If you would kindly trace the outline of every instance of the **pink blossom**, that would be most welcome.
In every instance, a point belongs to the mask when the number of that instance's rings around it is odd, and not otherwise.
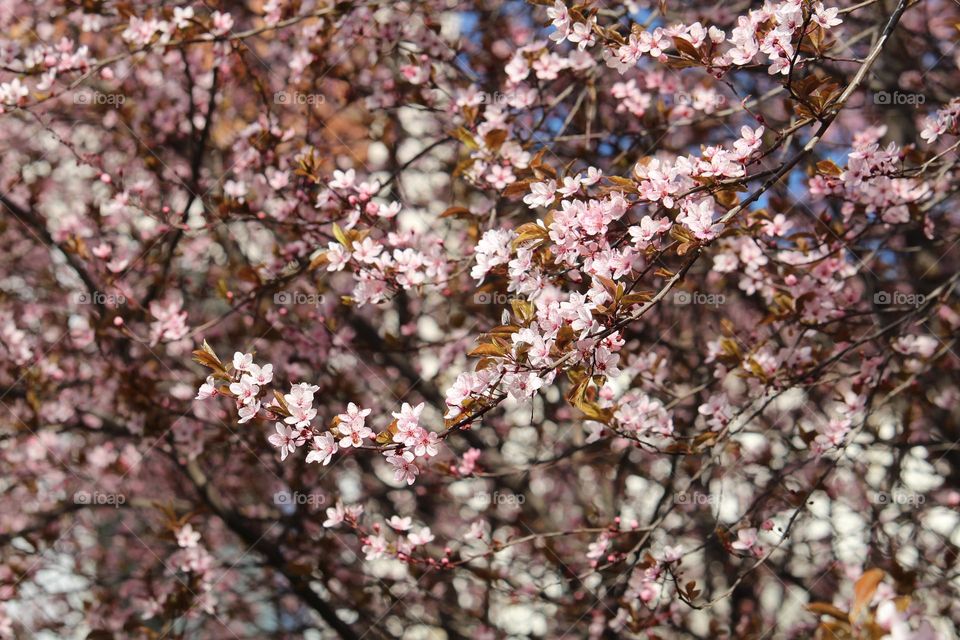
[[[758,541],[757,534],[757,530],[754,528],[748,528],[746,529],[740,529],[737,533],[737,540],[731,543],[731,548],[742,551],[749,551],[755,547]]]
[[[405,517],[393,516],[386,522],[390,527],[397,531],[406,531],[410,529],[412,521],[410,517]]]
[[[294,452],[297,447],[296,441],[297,439],[297,433],[290,427],[278,422],[275,425],[276,433],[267,438],[271,445],[280,449],[281,460],[285,460],[288,454]]]
[[[413,484],[421,471],[414,462],[415,457],[413,453],[409,451],[403,451],[401,452],[387,452],[386,461],[393,465],[394,469],[395,480],[400,483],[405,482],[409,485]]]
[[[218,392],[216,388],[216,384],[213,375],[207,377],[204,383],[200,387],[195,399],[200,400],[204,400],[217,395]]]
[[[423,546],[432,542],[435,538],[429,527],[422,527],[419,532],[408,534],[408,539],[413,546]]]
[[[329,464],[334,454],[336,454],[339,448],[335,439],[331,433],[327,432],[313,438],[313,446],[306,456],[306,463],[320,462],[325,466]]]
[[[549,206],[555,199],[556,185],[556,181],[552,180],[534,183],[530,185],[530,193],[522,199],[530,208],[543,207]]]
[[[182,548],[189,549],[197,547],[201,537],[200,533],[193,530],[191,524],[187,523],[177,530],[176,533],[177,544]]]

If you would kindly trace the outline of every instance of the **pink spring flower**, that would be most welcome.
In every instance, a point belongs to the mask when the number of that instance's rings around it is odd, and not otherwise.
[[[268,437],[269,443],[280,450],[281,460],[285,460],[288,454],[294,452],[297,447],[298,432],[290,427],[278,422],[275,425],[276,433]]]
[[[313,447],[306,457],[306,463],[320,462],[325,466],[330,463],[334,454],[336,454],[339,448],[335,438],[331,433],[327,432],[313,438]]]

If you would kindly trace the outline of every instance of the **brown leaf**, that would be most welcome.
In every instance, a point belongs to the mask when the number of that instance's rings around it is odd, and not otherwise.
[[[825,175],[836,177],[841,175],[842,171],[832,160],[822,160],[816,163],[816,168],[818,173]]]
[[[536,223],[526,223],[517,228],[517,236],[513,241],[512,246],[516,248],[527,245],[529,243],[538,244],[548,239],[549,233],[547,229]]]
[[[319,267],[324,265],[329,261],[328,256],[328,252],[324,251],[319,254],[313,258],[309,264],[308,269],[312,271]]]
[[[631,179],[625,178],[618,176],[608,176],[607,179],[614,184],[624,188],[632,191],[637,189],[637,183]]]
[[[869,604],[880,583],[886,575],[884,571],[878,568],[874,568],[867,571],[858,579],[854,586],[854,596],[849,617],[850,623],[855,623],[858,619],[863,611]]]
[[[456,217],[460,216],[467,217],[471,216],[470,210],[468,208],[460,206],[453,206],[446,209],[440,216],[441,218]]]
[[[221,371],[222,367],[215,355],[212,355],[202,350],[194,350],[192,353],[194,361],[203,366],[216,371]]]
[[[735,191],[727,190],[721,190],[715,194],[715,199],[720,205],[729,210],[739,204],[739,197]]]
[[[496,356],[500,357],[504,356],[506,352],[503,347],[492,343],[484,343],[479,345],[467,354],[468,357],[489,356]]]
[[[337,223],[333,223],[332,228],[333,234],[337,241],[347,249],[352,251],[352,242],[340,227]]]
[[[512,324],[508,325],[499,325],[491,329],[486,333],[490,334],[511,334],[515,333],[520,330],[520,326]]]
[[[829,603],[816,602],[808,605],[807,609],[813,613],[819,615],[827,615],[835,618],[839,620],[846,620],[848,617],[848,613]]]
[[[461,127],[452,132],[452,136],[464,144],[472,150],[478,150],[479,146],[471,133],[464,128]]]
[[[515,317],[525,323],[529,323],[535,316],[535,308],[532,302],[513,297],[510,302]]]
[[[530,180],[522,180],[510,184],[502,190],[502,195],[509,198],[518,196],[519,195],[524,195],[528,192],[528,188],[532,181]]]
[[[702,58],[700,51],[688,40],[680,36],[676,36],[672,38],[674,45],[684,59],[697,61],[699,62]]]
[[[603,408],[593,402],[582,401],[576,404],[576,406],[580,411],[584,413],[587,418],[591,420],[607,424],[612,420],[612,410]]]
[[[502,129],[494,129],[486,134],[484,137],[484,143],[487,148],[495,151],[499,149],[505,141],[507,137],[507,131]]]
[[[636,292],[625,295],[620,302],[627,306],[646,303],[652,300],[653,295],[649,292]]]

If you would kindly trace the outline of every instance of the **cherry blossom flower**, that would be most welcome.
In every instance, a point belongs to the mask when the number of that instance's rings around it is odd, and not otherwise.
[[[493,165],[486,177],[486,178],[495,189],[503,189],[508,185],[516,181],[516,178],[510,168],[497,165]]]
[[[748,528],[746,529],[740,529],[737,533],[737,540],[731,543],[731,548],[742,551],[749,551],[755,548],[758,541],[756,528]]]
[[[200,387],[195,399],[200,400],[204,400],[217,395],[218,392],[216,388],[216,384],[213,375],[207,377],[204,383]]]
[[[236,371],[244,372],[251,368],[253,364],[253,354],[246,354],[239,352],[235,352],[233,356],[233,366]]]
[[[675,562],[681,559],[684,554],[684,547],[680,545],[671,546],[666,544],[663,549],[663,557],[665,562]]]
[[[410,533],[407,537],[411,544],[415,546],[422,546],[428,544],[434,540],[435,538],[429,527],[422,527],[418,533]]]
[[[223,189],[226,196],[235,200],[243,204],[248,191],[247,185],[243,181],[227,180],[224,184]]]
[[[412,519],[409,517],[392,516],[386,523],[393,529],[397,531],[408,531],[411,527]]]
[[[340,425],[347,425],[352,430],[358,430],[364,427],[366,416],[370,415],[372,409],[359,409],[356,404],[350,402],[348,406],[347,412],[337,415]]]
[[[403,443],[418,457],[432,457],[438,455],[439,451],[439,440],[437,434],[433,432],[427,432],[425,429],[419,428]]]
[[[503,230],[492,230],[485,233],[477,245],[475,252],[476,264],[471,271],[471,276],[481,282],[493,267],[509,263],[510,257],[510,245],[514,237],[514,233]]]
[[[327,432],[313,438],[313,448],[307,454],[306,459],[306,463],[319,462],[325,466],[330,463],[333,455],[336,454],[339,448],[335,439],[331,433]]]
[[[183,29],[187,28],[194,17],[194,11],[192,7],[173,7],[173,24],[179,29]]]
[[[268,437],[268,439],[271,445],[280,449],[281,460],[285,460],[288,454],[294,452],[297,447],[296,443],[298,434],[290,427],[278,422],[275,425],[276,433]]]
[[[371,561],[384,557],[387,550],[387,544],[385,538],[379,535],[374,535],[366,538],[361,549],[366,556],[366,560]]]
[[[535,183],[530,186],[530,193],[522,199],[530,208],[543,207],[549,206],[555,199],[555,195],[557,186],[555,180],[547,180],[549,181]]]
[[[415,457],[413,453],[409,451],[404,451],[400,452],[387,452],[386,461],[393,465],[394,469],[395,480],[399,483],[406,482],[406,484],[411,485],[415,482],[420,470],[414,462]]]
[[[338,500],[335,506],[326,509],[326,518],[322,525],[327,528],[332,528],[344,522],[348,514],[342,502]]]
[[[229,32],[233,28],[234,20],[230,14],[218,11],[214,11],[211,15],[213,28],[212,31],[215,35],[223,35]]]
[[[814,4],[814,12],[811,17],[812,21],[826,29],[842,24],[842,20],[838,17],[839,9],[835,7],[825,8],[822,2],[818,2]]]
[[[392,413],[393,417],[397,420],[397,427],[399,431],[410,431],[419,426],[420,417],[426,403],[421,403],[414,407],[409,404],[404,402],[399,413]]]
[[[188,523],[177,530],[176,533],[177,544],[182,548],[189,549],[197,547],[201,537],[200,533],[193,530],[192,526]]]
[[[557,189],[557,193],[566,198],[572,197],[574,195],[581,189],[581,177],[579,174],[575,176],[568,176],[564,178],[562,186]]]
[[[169,342],[179,340],[185,336],[189,330],[186,322],[187,312],[181,310],[183,301],[179,299],[173,299],[165,304],[155,301],[150,303],[150,313],[156,320],[151,326],[151,334],[150,341],[151,345],[155,345],[162,341]]]
[[[29,95],[29,90],[27,86],[23,85],[18,78],[14,78],[12,81],[0,84],[0,103],[7,105],[14,105],[21,104],[24,98]]]
[[[363,413],[355,410],[358,408],[352,406],[356,413],[349,421],[338,424],[337,428],[342,437],[339,442],[339,446],[343,448],[358,447],[362,447],[364,438],[372,438],[375,434],[370,428],[365,426],[363,420]]]
[[[229,389],[236,397],[238,402],[245,405],[249,404],[255,400],[260,392],[259,386],[253,384],[246,379],[243,379],[239,382],[230,383]]]
[[[248,422],[256,417],[261,408],[261,404],[259,400],[254,399],[238,408],[239,420],[237,421],[241,424]]]
[[[249,364],[244,375],[241,378],[241,382],[260,387],[267,385],[272,381],[273,375],[273,366],[268,364],[261,367],[255,364]]]
[[[504,378],[504,385],[511,397],[517,400],[525,400],[532,397],[543,385],[543,379],[535,373],[530,372],[528,373],[508,373]]]

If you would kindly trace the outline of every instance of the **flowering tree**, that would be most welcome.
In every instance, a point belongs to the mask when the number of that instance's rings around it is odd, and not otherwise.
[[[279,0],[37,2],[0,3],[0,235],[0,399],[4,476],[0,523],[0,637],[173,638],[953,638],[960,619],[959,213],[960,4],[949,0],[674,2]]]

